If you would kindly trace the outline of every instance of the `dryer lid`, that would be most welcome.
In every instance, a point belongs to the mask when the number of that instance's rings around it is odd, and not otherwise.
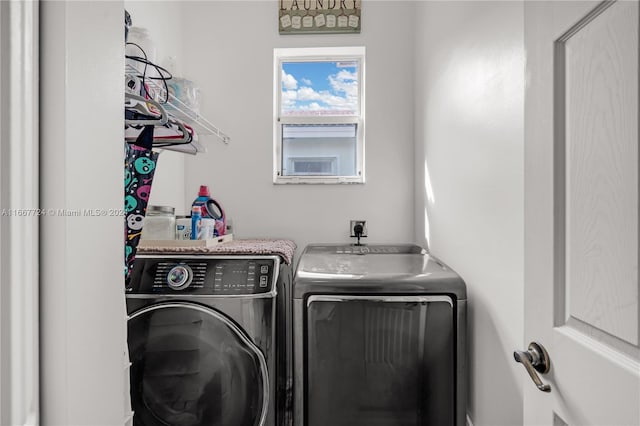
[[[418,245],[412,244],[378,244],[358,246],[353,245],[313,244],[305,248],[298,265],[294,282],[294,298],[302,298],[309,294],[333,294],[337,293],[372,294],[452,294],[457,299],[466,299],[466,289],[464,281],[457,273]]]

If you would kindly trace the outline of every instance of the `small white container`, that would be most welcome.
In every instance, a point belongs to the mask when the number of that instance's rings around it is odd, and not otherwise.
[[[175,240],[191,240],[191,218],[179,218],[176,220],[175,231]],[[200,224],[200,228],[198,236],[198,240],[209,240],[214,238],[215,223],[216,223],[215,219],[207,218],[202,218]]]
[[[182,217],[177,219],[176,218],[175,239],[178,240],[191,240],[191,218]]]
[[[211,218],[203,218],[201,221],[201,227],[200,232],[198,236],[200,240],[204,240],[213,239],[215,235],[215,230],[216,220]]]
[[[143,224],[141,239],[152,240],[171,240],[175,239],[175,226],[176,228],[175,210],[173,207],[165,206],[148,206],[147,209]]]

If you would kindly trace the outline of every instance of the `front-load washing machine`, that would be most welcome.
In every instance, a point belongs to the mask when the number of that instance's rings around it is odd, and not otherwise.
[[[294,425],[299,426],[461,426],[465,424],[467,383],[466,360],[466,290],[464,281],[452,270],[417,245],[409,244],[356,246],[348,245],[316,245],[308,245],[301,255],[294,279],[293,299],[294,341]]]
[[[290,265],[284,263],[278,255],[173,255],[159,254],[137,256],[126,293],[128,320],[128,346],[131,363],[130,372],[131,399],[135,425],[226,426],[271,426],[283,424],[285,402],[278,399],[277,394],[286,394],[287,380],[287,347],[285,335],[280,335],[285,325],[292,273]]]

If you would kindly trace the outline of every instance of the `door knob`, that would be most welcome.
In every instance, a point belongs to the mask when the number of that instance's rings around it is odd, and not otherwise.
[[[525,368],[538,389],[544,392],[551,392],[551,387],[547,384],[543,384],[536,371],[545,374],[550,370],[550,358],[545,348],[540,344],[536,342],[531,342],[528,347],[528,351],[514,351],[514,357],[515,361],[521,363]]]

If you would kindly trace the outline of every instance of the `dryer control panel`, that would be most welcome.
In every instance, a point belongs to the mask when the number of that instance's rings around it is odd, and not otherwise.
[[[274,289],[279,267],[279,258],[274,256],[254,257],[249,258],[237,257],[217,257],[161,258],[140,256],[136,259],[129,284],[126,289],[127,294],[156,294],[160,295],[173,294],[215,295],[225,296],[234,295],[247,295],[269,293]]]

